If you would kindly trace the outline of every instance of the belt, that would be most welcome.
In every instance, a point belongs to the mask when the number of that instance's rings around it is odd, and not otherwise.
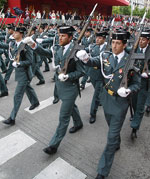
[[[113,96],[117,96],[117,93],[116,92],[109,89],[105,87],[105,88],[109,95]]]
[[[99,68],[97,67],[92,67],[96,70]]]

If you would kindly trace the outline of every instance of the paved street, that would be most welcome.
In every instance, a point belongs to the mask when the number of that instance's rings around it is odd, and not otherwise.
[[[54,105],[52,104],[54,83],[50,81],[53,76],[53,70],[44,74],[46,85],[36,86],[38,79],[35,77],[31,83],[38,95],[41,105],[31,113],[27,110],[30,105],[26,95],[25,95],[20,109],[16,119],[16,125],[11,127],[7,126],[0,122],[0,179],[86,179],[94,179],[97,174],[97,165],[106,143],[107,132],[108,128],[105,121],[102,107],[99,107],[97,115],[97,121],[93,124],[88,124],[90,107],[93,91],[92,85],[88,85],[84,91],[82,91],[82,97],[77,100],[84,126],[82,130],[74,134],[67,133],[59,148],[57,153],[51,156],[47,155],[41,150],[47,146],[56,129],[58,122],[59,111],[61,102]],[[122,142],[120,150],[116,152],[115,159],[108,179],[150,179],[150,117],[144,117],[138,136],[137,140],[131,142],[130,135],[131,131],[129,117],[131,116],[128,114],[121,133]],[[9,96],[0,99],[0,120],[8,118],[13,106],[13,96],[16,84],[14,81],[14,72],[10,80],[8,82]],[[69,129],[73,125],[72,120],[70,121]]]

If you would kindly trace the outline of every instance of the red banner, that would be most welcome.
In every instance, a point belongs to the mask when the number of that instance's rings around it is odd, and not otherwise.
[[[3,23],[8,24],[15,23],[13,22],[18,23],[19,19],[17,17],[17,21],[16,18],[4,18],[4,21],[1,17],[0,20],[0,25],[2,20],[3,20]],[[20,20],[20,23],[24,23],[24,19],[22,17]],[[16,21],[15,22],[15,20],[16,20]]]

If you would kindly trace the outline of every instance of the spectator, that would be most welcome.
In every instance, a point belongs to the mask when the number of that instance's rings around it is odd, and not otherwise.
[[[42,17],[42,19],[46,19],[46,12],[47,11],[43,10]]]
[[[5,18],[12,18],[13,16],[11,12],[11,10],[12,9],[8,8],[6,14],[5,13]]]
[[[56,20],[56,15],[54,10],[52,10],[51,19],[52,17],[52,23],[55,24]]]
[[[41,19],[41,14],[39,10],[38,9],[37,16],[36,15],[37,19]]]
[[[33,19],[37,16],[36,15],[34,8],[31,14],[31,18]]]
[[[48,19],[52,19],[51,15],[51,13],[52,15],[51,10],[48,15]]]

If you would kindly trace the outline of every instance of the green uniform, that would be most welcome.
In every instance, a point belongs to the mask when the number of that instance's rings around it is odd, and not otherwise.
[[[69,76],[68,80],[64,82],[61,82],[58,78],[59,72],[56,71],[55,76],[57,91],[59,98],[62,102],[60,112],[59,119],[59,123],[55,133],[51,140],[49,145],[54,148],[58,148],[59,145],[66,133],[69,124],[70,118],[71,117],[73,118],[74,126],[77,127],[82,125],[82,123],[77,105],[76,106],[75,101],[79,93],[79,78],[84,75],[84,67],[82,63],[78,60],[76,61],[72,59],[70,64],[69,65],[67,73]],[[62,49],[63,48],[59,48],[59,49],[55,54],[55,65],[60,65],[61,69],[64,65],[65,59],[66,59],[70,52],[73,46],[73,43],[71,43],[68,49],[64,55],[63,56]],[[51,51],[47,49],[45,49],[40,46],[39,45],[35,51],[40,54],[43,55],[47,56],[51,55]]]
[[[85,35],[82,39],[81,43],[84,47],[85,48],[86,48],[91,44],[93,43],[93,36],[92,35],[88,38],[85,37]],[[88,79],[88,75],[89,67],[87,66],[85,66],[85,75],[83,77],[81,82],[82,86],[85,86],[86,82]]]
[[[144,114],[146,101],[149,93],[148,93],[150,90],[150,77],[148,78],[143,78],[142,76],[141,81],[141,87],[139,92],[133,95],[132,100],[134,112],[133,118],[131,122],[131,128],[135,129],[139,129],[141,124],[142,119]],[[144,67],[144,63],[146,59],[148,62],[149,70],[150,68],[150,47],[149,45],[146,49],[145,54],[145,60],[136,60],[135,65],[136,67],[140,69],[141,73],[142,73]],[[140,53],[140,49],[138,47],[137,52]]]
[[[15,80],[17,81],[17,85],[15,90],[14,99],[14,106],[10,115],[10,118],[13,120],[15,120],[16,116],[21,104],[24,94],[25,93],[26,93],[29,100],[32,106],[33,105],[39,103],[37,96],[34,90],[31,86],[30,83],[33,76],[31,67],[33,58],[33,53],[32,49],[28,46],[26,45],[24,50],[20,52],[20,61],[19,59],[20,65],[16,68],[15,69]],[[11,45],[12,48],[11,53],[12,57],[14,57],[19,47],[16,46],[15,42],[12,42]]]
[[[109,127],[107,139],[107,143],[99,162],[98,167],[98,173],[104,176],[108,176],[109,173],[113,162],[115,153],[116,151],[120,146],[121,141],[120,134],[121,129],[126,116],[127,112],[129,106],[128,97],[124,98],[119,96],[117,93],[117,91],[119,88],[122,77],[122,71],[128,57],[127,53],[125,53],[120,62],[115,68],[114,57],[112,54],[107,60],[106,58],[103,62],[103,71],[105,75],[115,74],[114,75],[112,79],[110,79],[104,78],[104,86],[101,97],[101,102],[104,109],[105,118],[107,123]],[[136,92],[140,87],[140,77],[134,72],[133,74],[129,74],[128,88],[132,91],[130,92]],[[88,61],[87,65],[90,66],[96,66],[100,68],[101,68],[100,58],[95,57]]]
[[[94,88],[94,93],[91,105],[90,114],[92,117],[96,117],[96,113],[99,105],[100,103],[100,95],[103,85],[103,80],[101,72],[97,67],[90,67],[88,73],[89,77],[90,75],[91,82]],[[100,55],[101,52],[105,50],[106,46],[105,43],[101,49],[100,50],[100,45],[92,44],[94,45],[90,45],[88,49],[90,49],[86,52],[89,52],[91,57],[95,57]]]
[[[9,61],[9,65],[6,73],[5,76],[4,80],[7,81],[9,80],[12,73],[14,69],[14,67],[12,65],[13,62],[12,59],[9,59],[10,63]],[[8,53],[10,57],[11,55],[11,51],[10,53],[11,49],[12,48],[9,48],[11,42],[13,42],[13,39],[10,43],[9,41],[9,45],[8,43],[0,43],[0,48],[9,50]]]
[[[41,66],[44,60],[45,66],[45,71],[50,71],[50,70],[48,62],[47,57],[43,56],[41,56]],[[44,36],[47,36],[47,33],[44,32],[40,34],[39,38],[44,38]],[[47,43],[45,46],[44,44],[42,45],[44,48],[48,48]]]

